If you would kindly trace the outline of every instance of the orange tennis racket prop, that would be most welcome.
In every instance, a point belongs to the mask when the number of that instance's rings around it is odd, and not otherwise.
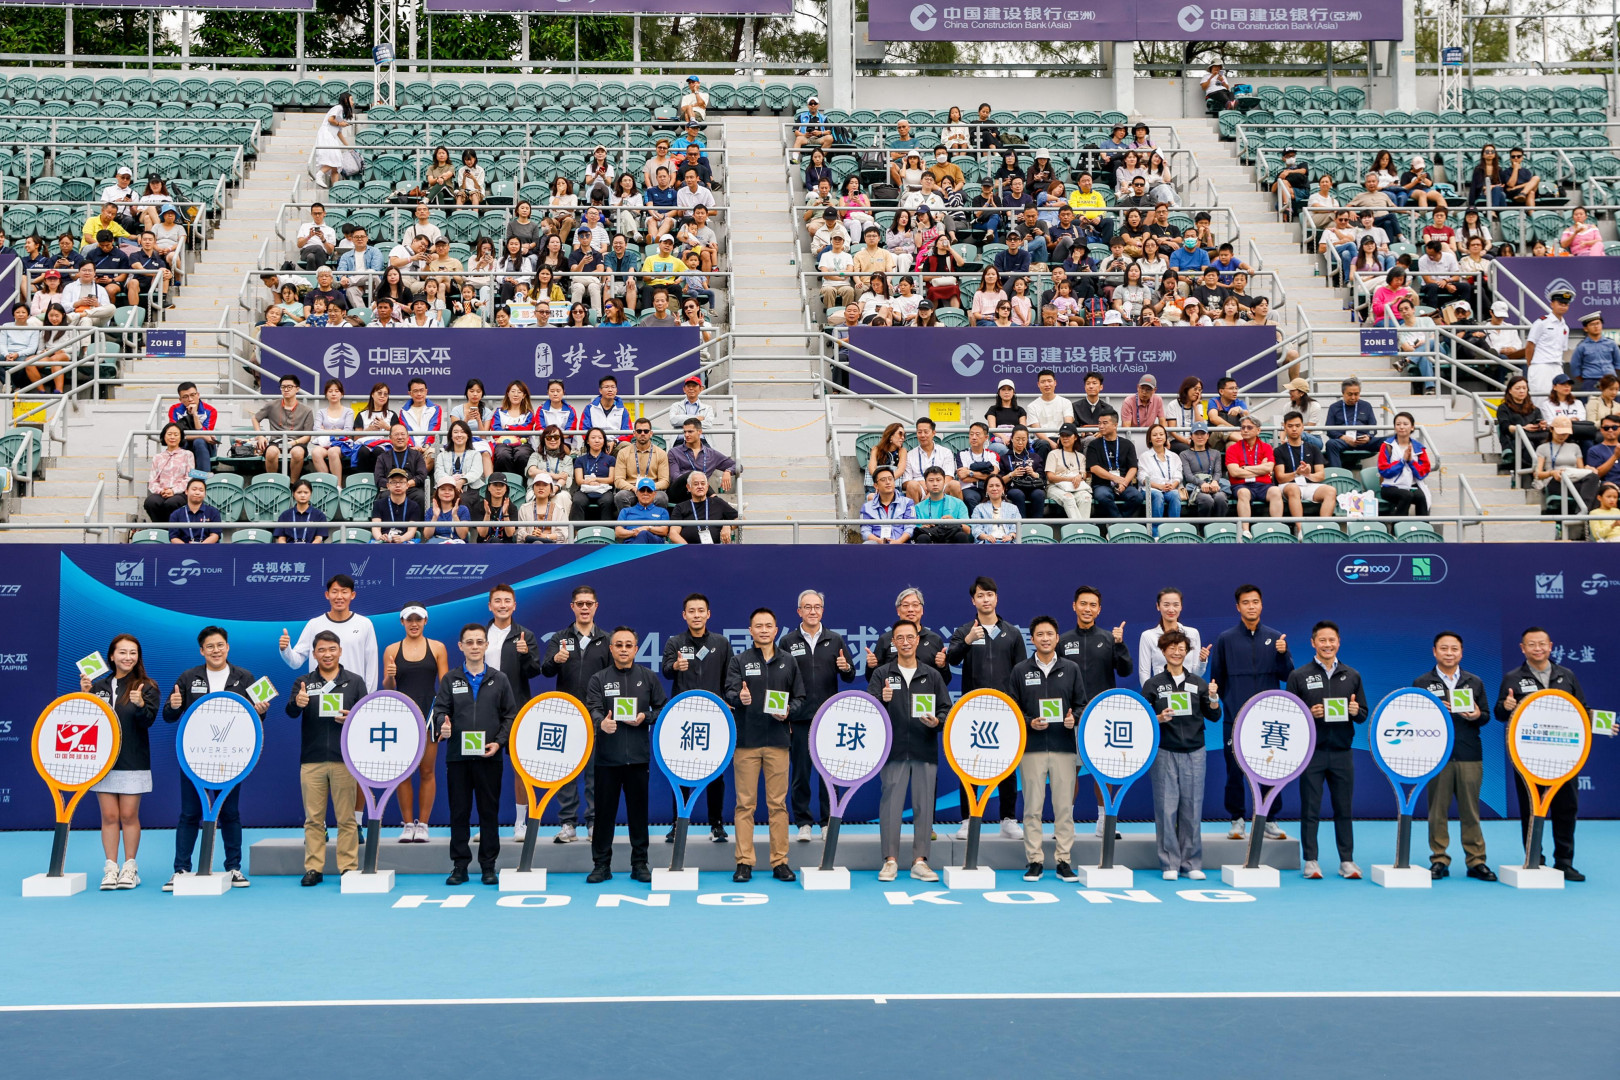
[[[77,691],[58,698],[49,704],[36,721],[31,747],[35,767],[51,791],[56,823],[48,872],[24,879],[23,896],[68,896],[85,889],[86,874],[64,874],[66,850],[73,812],[86,792],[110,773],[121,747],[121,730],[111,709],[98,697]]]
[[[1532,812],[1529,833],[1525,839],[1526,857],[1523,867],[1499,866],[1501,880],[1517,887],[1563,887],[1563,873],[1541,867],[1541,846],[1546,814],[1557,791],[1577,776],[1589,756],[1591,741],[1591,721],[1585,708],[1570,693],[1555,689],[1538,690],[1522,699],[1510,719],[1507,741],[1510,757],[1531,796]]]
[[[519,710],[508,737],[514,769],[527,797],[529,825],[523,844],[518,868],[501,870],[498,883],[501,891],[545,891],[546,871],[533,869],[538,826],[547,805],[557,791],[574,781],[591,764],[595,730],[585,706],[570,694],[554,691],[535,696]],[[536,790],[544,792],[537,799]]]
[[[992,689],[978,689],[964,695],[953,705],[944,724],[944,737],[947,759],[968,795],[970,814],[967,846],[962,867],[947,867],[947,886],[958,875],[966,882],[978,868],[977,864],[982,816],[993,790],[1017,768],[1026,745],[1026,731],[1022,713],[1009,695]],[[978,886],[958,884],[952,887],[994,887],[993,872],[986,870],[991,876],[987,885]],[[1002,812],[1011,814],[1011,807],[1004,807]]]

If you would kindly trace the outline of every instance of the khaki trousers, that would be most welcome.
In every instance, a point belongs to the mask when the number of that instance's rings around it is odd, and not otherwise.
[[[301,763],[300,782],[305,812],[305,871],[324,871],[327,832],[326,810],[330,798],[338,825],[337,866],[340,873],[359,869],[359,850],[358,827],[354,814],[359,785],[343,762]]]
[[[1037,752],[1024,754],[1019,767],[1024,797],[1024,822],[1026,862],[1043,863],[1042,820],[1046,786],[1050,782],[1055,832],[1055,857],[1057,862],[1069,862],[1074,838],[1074,805],[1076,794],[1078,769],[1076,753],[1056,752]]]
[[[1482,832],[1479,804],[1483,770],[1482,762],[1448,762],[1428,787],[1428,831],[1432,862],[1450,866],[1448,816],[1449,806],[1454,794],[1457,802],[1466,865],[1470,867],[1486,864],[1486,847]]]
[[[786,802],[788,789],[790,751],[788,747],[738,749],[733,756],[734,784],[736,793],[734,818],[736,863],[753,867],[755,860],[753,832],[760,774],[763,770],[769,823],[769,854],[771,866],[785,865],[788,860],[789,822]]]

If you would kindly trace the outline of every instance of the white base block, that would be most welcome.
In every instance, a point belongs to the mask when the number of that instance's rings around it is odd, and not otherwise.
[[[1374,884],[1388,888],[1413,889],[1425,889],[1432,888],[1432,874],[1427,868],[1410,866],[1398,869],[1391,864],[1386,865],[1374,864],[1371,868],[1371,877]]]
[[[360,871],[350,871],[342,874],[340,891],[344,894],[385,894],[391,892],[394,886],[395,871],[391,870],[380,870],[371,874],[366,874]]]
[[[192,873],[176,873],[174,877],[173,896],[223,896],[232,890],[231,879],[229,873],[217,873],[206,875],[200,875]]]
[[[799,880],[803,889],[811,891],[832,891],[839,890],[846,891],[851,888],[850,872],[847,868],[837,867],[825,871],[817,867],[801,867],[799,871]]]
[[[681,870],[661,869],[653,868],[651,872],[651,881],[650,888],[655,891],[699,891],[699,869],[689,868]]]
[[[547,871],[543,869],[534,869],[524,872],[514,868],[500,869],[498,875],[499,883],[498,892],[531,893],[545,892],[547,888]]]
[[[943,870],[943,880],[947,889],[994,891],[996,885],[994,869],[981,867],[969,870],[962,867],[947,866]]]
[[[1519,865],[1500,865],[1497,869],[1499,879],[1505,884],[1515,888],[1528,889],[1564,889],[1565,879],[1562,871],[1548,867],[1529,869]]]
[[[51,877],[42,873],[26,877],[22,883],[22,896],[26,898],[41,897],[68,897],[85,890],[87,886],[87,875],[83,873],[66,873],[58,877]]]
[[[1274,867],[1264,866],[1251,868],[1238,864],[1228,864],[1221,867],[1221,879],[1224,884],[1236,888],[1280,888],[1280,878],[1278,870]]]
[[[1133,871],[1127,867],[1116,866],[1107,868],[1096,866],[1080,866],[1074,868],[1083,887],[1114,888],[1131,888],[1134,882]]]

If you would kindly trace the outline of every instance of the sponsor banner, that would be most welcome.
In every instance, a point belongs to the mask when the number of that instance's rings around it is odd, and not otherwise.
[[[382,649],[403,635],[396,613],[409,601],[430,611],[429,635],[449,642],[467,622],[488,622],[488,587],[499,581],[515,587],[518,621],[544,639],[570,621],[569,592],[586,582],[597,589],[603,625],[633,624],[642,635],[638,661],[656,669],[669,636],[682,630],[679,602],[696,587],[712,598],[714,630],[746,649],[748,613],[760,605],[791,612],[803,587],[827,593],[826,624],[843,635],[860,670],[853,689],[865,689],[864,655],[893,620],[894,580],[932,581],[925,623],[945,635],[971,617],[965,585],[984,570],[982,556],[963,548],[870,551],[836,545],[657,548],[642,546],[188,546],[10,545],[0,584],[0,675],[0,694],[15,707],[0,717],[0,828],[46,828],[54,821],[29,751],[33,717],[57,696],[78,687],[78,661],[126,630],[140,637],[147,669],[167,694],[179,673],[197,663],[196,632],[212,622],[229,631],[232,663],[274,683],[262,758],[241,788],[241,811],[248,826],[294,827],[303,821],[297,786],[299,727],[284,715],[296,672],[278,655],[278,637],[326,610],[323,582],[338,572],[358,580],[356,611],[372,620]],[[1158,588],[1173,583],[1185,592],[1184,620],[1210,641],[1234,623],[1231,596],[1235,584],[1253,580],[1266,591],[1265,624],[1287,634],[1297,664],[1307,659],[1309,627],[1323,617],[1341,624],[1344,660],[1360,671],[1375,701],[1428,671],[1432,636],[1445,627],[1466,641],[1463,666],[1483,678],[1492,706],[1503,671],[1522,663],[1517,637],[1525,625],[1544,625],[1554,638],[1553,659],[1579,676],[1589,708],[1613,710],[1620,701],[1620,656],[1606,628],[1615,592],[1582,583],[1620,579],[1600,545],[1451,544],[1413,547],[1434,569],[1426,579],[1348,579],[1340,570],[1346,558],[1388,566],[1390,546],[1246,545],[1180,548],[1172,565],[1153,546],[1106,545],[1085,550],[1088,567],[1054,583],[1053,546],[1011,547],[997,556],[1002,613],[1020,626],[1052,606],[1054,586],[1106,578],[1104,624],[1150,620]],[[181,779],[175,755],[175,725],[157,724],[151,732],[155,790],[143,799],[143,821],[161,829],[177,820]],[[1598,752],[1578,776],[1583,817],[1620,817],[1620,766],[1612,753]],[[1497,817],[1513,814],[1503,725],[1493,716],[1480,732],[1485,746],[1484,802]],[[1370,768],[1358,770],[1355,810],[1359,816],[1392,817],[1387,780]],[[1220,820],[1224,764],[1217,752],[1209,756],[1204,816]],[[1122,818],[1151,821],[1151,791],[1139,783],[1124,797]],[[845,820],[875,821],[877,784],[856,791]],[[941,820],[955,820],[957,777],[940,768]],[[652,806],[668,812],[668,783],[655,772]],[[1293,788],[1282,794],[1281,816],[1298,814]],[[553,679],[531,681],[533,694],[554,689]],[[962,689],[959,673],[950,680],[953,702]],[[441,799],[435,824],[447,822]]]
[[[1101,374],[1108,392],[1129,392],[1143,375],[1155,375],[1160,393],[1170,398],[1188,375],[1200,377],[1209,396],[1218,377],[1277,344],[1277,330],[1265,327],[1191,328],[900,328],[859,326],[850,330],[850,345],[918,376],[918,394],[989,394],[1001,378],[1013,378],[1022,392],[1032,393],[1037,372],[1048,368],[1056,374],[1060,393],[1073,397],[1081,393],[1083,376],[1090,371]],[[847,356],[857,375],[865,373],[887,385],[910,389],[896,373],[853,350]],[[1260,361],[1239,373],[1243,384],[1259,376],[1265,364]],[[875,391],[879,388],[855,377],[852,390]]]
[[[315,11],[315,0],[189,0],[184,6],[189,10],[230,10],[276,12]],[[172,0],[0,0],[0,6],[42,6],[46,7],[69,6],[82,8],[169,9],[175,6]]]
[[[600,14],[654,15],[681,15],[685,14],[783,16],[792,14],[792,0],[425,0],[425,10],[430,13],[482,13],[486,14],[525,13],[583,15]]]
[[[1574,331],[1581,331],[1579,319],[1590,312],[1602,313],[1606,327],[1620,327],[1620,257],[1597,256],[1560,258],[1511,257],[1498,260],[1499,267],[1523,284],[1523,290],[1506,276],[1497,277],[1499,294],[1532,321],[1546,314],[1546,308],[1526,299],[1522,293],[1527,290],[1544,302],[1554,291],[1567,290],[1575,296],[1564,319]]]
[[[1402,26],[1399,0],[1327,0],[1312,6],[1262,7],[1192,4],[1174,0],[1145,0],[1133,5],[1108,5],[1089,0],[1068,0],[1038,5],[1001,5],[950,3],[940,0],[870,0],[870,39],[875,40],[961,40],[966,41],[1043,40],[1297,41],[1398,40]]]
[[[650,329],[448,329],[403,329],[386,333],[372,328],[317,328],[275,327],[261,330],[264,392],[275,393],[280,375],[292,371],[308,382],[308,373],[288,362],[287,357],[319,373],[320,382],[331,376],[357,388],[384,381],[401,391],[410,378],[423,377],[431,395],[461,395],[469,378],[477,376],[490,386],[492,398],[511,380],[524,379],[536,397],[543,396],[546,379],[568,379],[575,393],[591,389],[603,375],[616,375],[623,395],[631,393],[634,377],[687,352],[692,370],[702,361],[695,351],[702,343],[699,331],[692,328]],[[661,371],[659,381],[677,381],[687,368],[671,367]]]

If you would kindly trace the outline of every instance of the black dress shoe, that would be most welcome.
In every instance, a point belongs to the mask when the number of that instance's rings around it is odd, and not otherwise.
[[[305,887],[314,886],[320,884],[324,879],[323,872],[312,870],[305,872],[300,881],[300,885]]]
[[[586,879],[586,884],[599,884],[611,879],[612,875],[609,867],[597,865],[593,867]]]
[[[1494,882],[1498,880],[1498,876],[1484,863],[1468,867],[1467,872],[1468,877],[1488,882]]]
[[[1572,864],[1555,864],[1554,868],[1562,872],[1566,881],[1579,882],[1583,882],[1586,880],[1585,875],[1574,868]]]
[[[644,883],[650,883],[652,879],[649,868],[645,865],[637,865],[632,867],[630,876],[633,881]]]
[[[484,869],[481,874],[481,883],[487,886],[494,885],[498,885],[499,881],[498,876],[496,871],[492,869]]]
[[[453,886],[464,884],[470,879],[466,868],[456,867],[446,879],[446,885]]]
[[[1437,880],[1449,877],[1449,864],[1438,862],[1431,862],[1430,867],[1431,878]],[[1474,876],[1471,868],[1470,870],[1470,876]]]
[[[673,844],[675,840],[676,830],[672,827],[666,834],[663,841],[667,844]]]
[[[729,841],[729,837],[723,825],[717,824],[711,825],[711,841],[715,843],[725,843]]]
[[[733,881],[741,883],[750,881],[752,876],[752,868],[750,865],[738,863],[733,874]]]
[[[778,881],[787,882],[792,882],[797,881],[797,876],[790,866],[785,863],[774,866],[772,870],[773,877]]]

